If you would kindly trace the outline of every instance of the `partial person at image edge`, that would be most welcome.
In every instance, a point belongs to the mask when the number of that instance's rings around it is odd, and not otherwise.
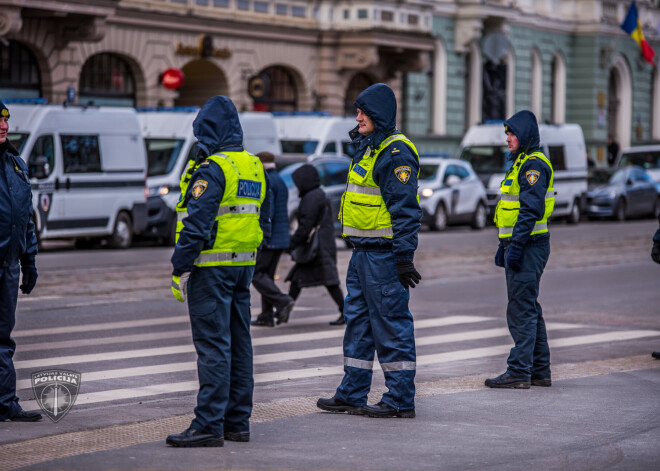
[[[16,395],[16,374],[12,359],[17,345],[10,335],[14,327],[20,275],[22,270],[20,290],[25,294],[29,294],[35,286],[38,276],[35,259],[38,251],[38,246],[33,219],[32,195],[27,166],[7,137],[9,126],[10,113],[4,103],[0,102],[0,285],[0,421],[31,422],[40,420],[43,416],[37,411],[24,411],[19,404],[19,399]]]

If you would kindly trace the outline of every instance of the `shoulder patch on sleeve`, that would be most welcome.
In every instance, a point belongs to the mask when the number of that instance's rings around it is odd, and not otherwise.
[[[536,170],[527,170],[525,174],[527,180],[530,185],[534,185],[539,179],[540,175],[540,172]]]
[[[400,166],[396,168],[395,167],[394,171],[396,178],[404,184],[405,184],[409,181],[411,173],[411,167],[407,166]]]
[[[195,200],[196,200],[204,193],[208,186],[208,181],[202,180],[198,180],[194,182],[192,189],[192,195]]]

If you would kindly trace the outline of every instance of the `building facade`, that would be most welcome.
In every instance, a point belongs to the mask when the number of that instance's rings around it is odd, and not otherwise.
[[[229,95],[240,110],[301,111],[327,111],[333,114],[353,114],[352,103],[359,92],[375,81],[391,84],[400,101],[399,126],[425,150],[453,152],[468,126],[487,120],[504,119],[520,109],[532,109],[540,121],[581,123],[592,159],[603,165],[608,133],[623,147],[660,140],[660,76],[657,68],[642,61],[639,46],[619,28],[630,2],[610,0],[65,0],[0,0],[0,98],[43,98],[55,104],[70,99],[80,104],[150,107],[165,106],[198,106],[215,94]],[[637,0],[639,15],[647,41],[660,54],[658,1]],[[164,80],[174,72],[183,82]]]

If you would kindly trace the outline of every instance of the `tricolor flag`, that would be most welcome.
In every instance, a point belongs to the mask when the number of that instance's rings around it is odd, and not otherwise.
[[[641,52],[645,60],[651,64],[655,65],[654,61],[655,53],[646,41],[643,34],[641,23],[639,19],[638,13],[635,1],[633,0],[625,18],[620,27],[635,40],[639,45],[641,49]]]

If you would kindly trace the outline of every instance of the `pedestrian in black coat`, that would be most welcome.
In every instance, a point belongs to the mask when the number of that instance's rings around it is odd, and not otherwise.
[[[299,191],[300,201],[297,212],[298,228],[291,237],[290,250],[306,243],[313,228],[319,225],[319,251],[317,256],[312,262],[303,264],[296,262],[285,279],[291,282],[289,294],[295,301],[303,287],[317,286],[324,285],[337,305],[340,315],[338,319],[329,324],[334,325],[341,325],[345,323],[343,316],[344,297],[340,285],[337,269],[337,255],[332,211],[328,198],[320,187],[320,177],[315,167],[306,163],[292,173],[292,179]]]

